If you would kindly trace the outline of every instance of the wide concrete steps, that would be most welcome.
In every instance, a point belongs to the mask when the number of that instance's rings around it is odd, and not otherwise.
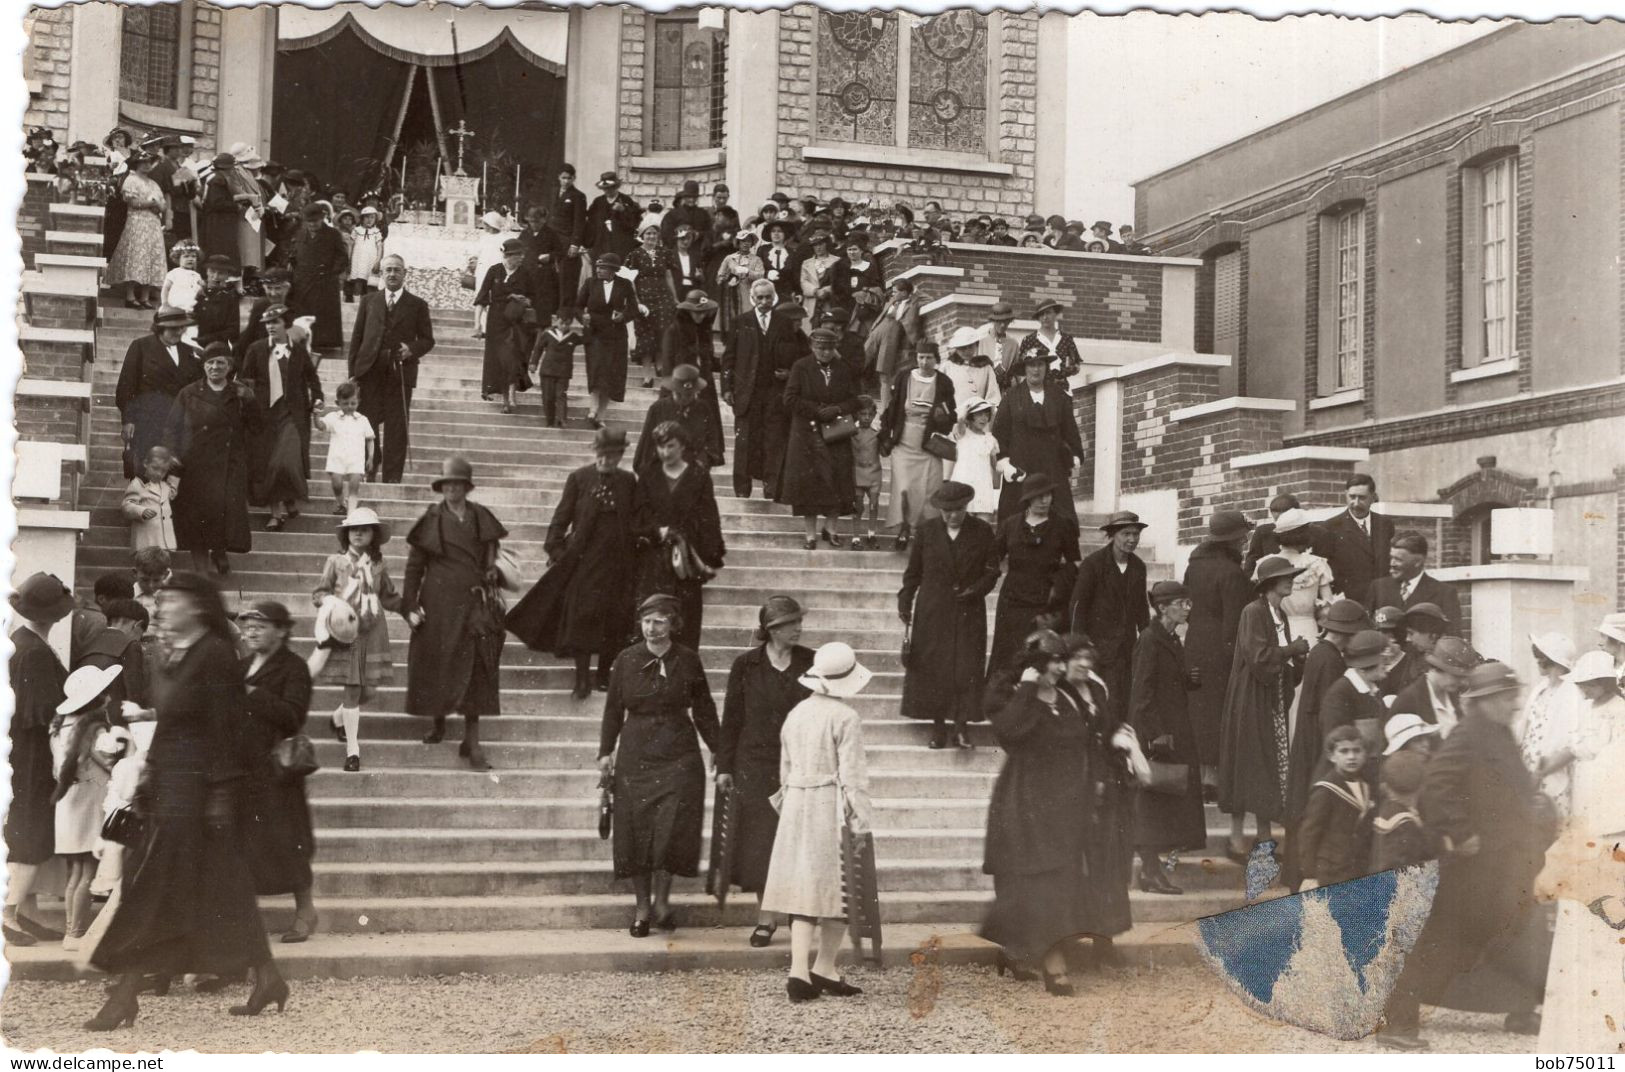
[[[602,693],[581,702],[566,698],[552,713],[535,715],[506,713],[498,718],[481,719],[481,742],[487,745],[515,742],[541,744],[588,743],[597,742],[603,703]],[[397,713],[376,712],[368,708],[363,715],[361,736],[364,755],[370,754],[368,747],[373,742],[402,741],[418,742],[428,726],[423,718]],[[870,711],[863,721],[865,745],[923,746],[930,731],[929,723],[902,718],[884,717],[880,711]],[[994,747],[993,730],[985,722],[969,726],[969,738],[979,747]],[[324,734],[327,711],[314,710],[307,725],[312,735]]]
[[[476,775],[456,761],[453,748],[439,753],[445,762],[435,768],[392,767],[370,757],[359,772],[348,773],[329,767],[317,772],[307,783],[312,801],[332,797],[366,797],[389,800],[405,800],[420,797],[474,801],[563,797],[596,800],[599,774],[594,766],[552,770],[501,769]],[[953,768],[946,765],[887,767],[870,765],[871,793],[879,797],[906,797],[929,800],[989,799],[996,771]],[[596,818],[588,825],[596,830]]]

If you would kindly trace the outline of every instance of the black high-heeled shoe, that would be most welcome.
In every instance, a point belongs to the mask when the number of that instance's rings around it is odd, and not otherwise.
[[[1046,970],[1043,974],[1044,985],[1047,992],[1056,996],[1074,996],[1076,991],[1071,981],[1063,976],[1053,975]]]
[[[269,1005],[274,1002],[277,1006],[278,1012],[282,1014],[289,996],[289,987],[286,979],[278,978],[273,982],[262,982],[257,984],[245,1005],[233,1006],[227,1011],[234,1016],[257,1016]]]
[[[445,719],[437,719],[434,720],[431,730],[422,737],[422,743],[429,745],[437,744],[443,741],[445,734]]]
[[[211,561],[218,575],[228,575],[231,571],[229,560],[226,552],[220,551],[215,551],[210,554]]]
[[[818,999],[820,995],[819,987],[810,982],[801,980],[791,975],[787,981],[787,993],[790,1003],[802,1003]]]
[[[646,919],[635,919],[629,928],[629,933],[632,938],[646,938],[650,933],[650,921]]]
[[[752,930],[749,940],[750,946],[754,948],[763,948],[769,946],[777,929],[776,925],[759,925]]]
[[[467,748],[466,757],[469,767],[476,771],[489,771],[493,768],[480,745],[465,742]]]
[[[1007,974],[1015,981],[1032,981],[1038,979],[1038,972],[1019,966],[1010,960],[1004,951],[1000,950],[996,957],[995,966],[996,973],[1001,977]]]
[[[121,1027],[133,1026],[139,1012],[139,1005],[135,993],[119,992],[109,997],[97,1014],[82,1025],[84,1030],[98,1032],[111,1031]]]
[[[1145,893],[1169,895],[1182,895],[1185,890],[1175,885],[1160,871],[1149,872],[1152,877],[1142,870],[1138,880],[1140,890]]]
[[[838,997],[849,997],[863,994],[862,988],[853,985],[842,979],[831,979],[809,972],[810,980],[820,993]]]
[[[669,909],[655,921],[655,926],[660,930],[667,933],[673,932],[677,929],[678,923],[677,916],[674,910]]]
[[[574,686],[571,695],[574,700],[580,701],[589,697],[592,690],[588,674],[577,671]]]

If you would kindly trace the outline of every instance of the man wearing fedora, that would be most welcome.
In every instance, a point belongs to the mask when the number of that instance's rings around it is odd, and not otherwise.
[[[1321,524],[1316,550],[1332,568],[1334,591],[1356,600],[1368,597],[1370,584],[1383,572],[1385,555],[1392,543],[1394,532],[1392,521],[1371,509],[1377,498],[1375,480],[1368,475],[1357,473],[1348,478],[1345,489],[1347,509]]]
[[[965,725],[982,719],[980,707],[985,681],[987,642],[986,596],[998,582],[1000,569],[996,533],[990,524],[967,513],[975,489],[958,481],[946,480],[933,493],[930,503],[941,515],[920,522],[898,595],[898,613],[909,633],[902,702],[904,716],[934,722],[929,748],[949,747],[947,720],[952,719],[955,745],[962,749],[971,748]]]
[[[1100,527],[1108,542],[1082,560],[1073,594],[1070,619],[1072,631],[1088,635],[1096,644],[1097,658],[1096,674],[1104,680],[1119,711],[1128,711],[1134,645],[1140,633],[1150,622],[1145,563],[1134,553],[1144,529],[1148,527],[1131,511],[1116,512]]]
[[[633,472],[640,473],[657,460],[653,430],[666,421],[674,421],[686,428],[690,434],[693,456],[688,459],[710,469],[722,464],[720,427],[715,416],[700,393],[708,383],[696,366],[684,364],[674,369],[669,379],[671,389],[656,399],[649,407],[633,460]]]
[[[788,433],[789,417],[782,398],[791,367],[805,354],[805,338],[786,311],[790,306],[776,307],[778,296],[774,283],[760,278],[750,286],[752,308],[740,314],[727,336],[721,360],[723,400],[733,409],[735,428],[733,487],[738,497],[749,498],[755,480],[762,480],[765,497],[772,500],[776,495]]]
[[[980,353],[990,360],[995,370],[1001,390],[1005,390],[1009,387],[1012,365],[1019,346],[1018,341],[1009,334],[1009,324],[1016,318],[1013,306],[1009,303],[1001,300],[989,309],[987,322],[983,329],[979,345]]]
[[[1520,932],[1535,901],[1534,885],[1555,832],[1510,727],[1519,715],[1522,684],[1507,665],[1492,660],[1473,667],[1466,676],[1462,720],[1429,760],[1419,800],[1423,825],[1442,839],[1439,879],[1430,914],[1387,1001],[1384,1025],[1376,1039],[1389,1048],[1412,1051],[1429,1048],[1419,1033],[1419,1004],[1444,1004],[1451,985],[1499,968],[1495,1000],[1507,1015],[1505,1030],[1518,1033],[1537,1033],[1540,1018],[1533,1011],[1543,995],[1545,964],[1505,964],[1510,938]]]
[[[1206,786],[1216,786],[1220,747],[1222,718],[1242,608],[1254,597],[1250,581],[1241,569],[1241,546],[1252,526],[1240,512],[1220,510],[1210,517],[1207,537],[1191,554],[1183,582],[1192,600],[1184,646],[1189,666],[1200,670],[1200,679],[1188,698],[1189,716]]]
[[[703,256],[704,250],[699,247],[710,233],[712,224],[711,214],[698,205],[700,193],[697,181],[687,179],[673,196],[673,207],[661,218],[661,241],[669,248],[676,249],[678,228],[686,223],[695,239],[695,256]]]
[[[349,375],[359,386],[359,412],[370,421],[382,444],[374,453],[375,466],[381,461],[383,482],[401,483],[408,451],[411,399],[417,383],[420,359],[434,348],[435,339],[429,307],[424,299],[405,290],[407,267],[403,256],[391,253],[382,258],[380,273],[384,289],[368,292],[359,301],[349,347]]]
[[[14,650],[8,662],[14,707],[9,724],[11,783],[11,797],[4,819],[4,839],[7,852],[7,885],[1,933],[9,945],[32,945],[38,940],[60,940],[63,936],[20,914],[21,905],[31,896],[39,867],[54,855],[55,821],[53,762],[50,739],[52,722],[63,699],[67,672],[48,642],[51,627],[74,610],[73,595],[57,577],[38,572],[22,582],[10,597],[11,608],[22,625],[12,635]]]
[[[1375,579],[1368,588],[1363,603],[1369,607],[1396,606],[1406,610],[1420,603],[1430,603],[1444,612],[1447,626],[1453,629],[1460,629],[1461,615],[1458,599],[1453,587],[1430,576],[1425,571],[1429,549],[1427,538],[1416,531],[1404,531],[1393,537],[1389,546],[1388,574]]]
[[[704,289],[707,282],[706,259],[702,249],[703,243],[702,235],[690,223],[679,223],[674,229],[674,242],[672,249],[670,272],[675,294],[686,295],[694,289]]]
[[[1398,632],[1403,638],[1403,654],[1391,668],[1386,691],[1395,694],[1424,675],[1428,665],[1426,660],[1440,639],[1448,633],[1449,625],[1441,609],[1432,603],[1417,603],[1407,611],[1402,611],[1402,624]],[[1387,617],[1381,613],[1400,609],[1379,607],[1376,613],[1379,618]]]
[[[291,287],[291,276],[285,268],[273,267],[260,272],[257,277],[262,293],[252,304],[243,330],[232,342],[234,353],[240,362],[253,342],[266,338],[265,327],[261,319],[266,308],[275,305],[287,306]]]
[[[1393,713],[1408,713],[1417,715],[1426,723],[1437,726],[1440,738],[1447,738],[1462,719],[1459,697],[1469,674],[1478,661],[1471,647],[1459,637],[1447,636],[1439,639],[1424,657],[1425,672],[1398,691],[1391,708]]]
[[[623,258],[637,246],[637,228],[642,215],[641,207],[621,190],[621,182],[615,171],[605,171],[595,185],[601,192],[590,204],[587,213],[588,246],[594,260],[607,253]]]
[[[133,341],[127,350],[115,390],[115,403],[120,412],[125,453],[125,478],[132,478],[138,474],[149,449],[162,441],[165,425],[175,398],[181,388],[204,378],[200,354],[180,337],[194,322],[190,315],[178,308],[162,307],[154,314],[152,334],[142,336]]]
[[[558,274],[558,306],[570,305],[581,283],[581,256],[589,244],[588,221],[588,206],[585,194],[575,186],[576,172],[573,164],[563,163],[558,174],[558,189],[548,210],[547,225],[554,233],[554,245],[561,251],[555,267]]]

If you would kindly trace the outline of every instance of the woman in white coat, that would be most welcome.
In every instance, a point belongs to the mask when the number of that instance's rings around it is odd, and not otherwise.
[[[843,918],[841,836],[843,824],[859,835],[871,829],[871,807],[860,717],[840,700],[854,696],[864,688],[873,674],[858,662],[850,645],[833,641],[817,649],[812,667],[798,681],[814,693],[791,709],[781,730],[780,786],[774,802],[780,811],[779,823],[761,901],[762,911],[789,915],[791,922],[791,967],[786,992],[794,1004],[826,995],[852,997],[862,991],[839,977],[836,960],[846,928]],[[813,960],[814,933],[818,948]]]

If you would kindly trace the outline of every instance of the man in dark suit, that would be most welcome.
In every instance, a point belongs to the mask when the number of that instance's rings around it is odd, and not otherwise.
[[[1321,525],[1319,553],[1329,564],[1333,573],[1333,589],[1348,598],[1359,600],[1365,597],[1372,581],[1382,572],[1383,556],[1393,539],[1393,521],[1371,510],[1377,498],[1375,482],[1368,474],[1354,474],[1346,483],[1347,509]]]
[[[272,499],[272,460],[283,425],[291,425],[299,438],[303,475],[308,478],[312,413],[320,409],[324,399],[321,383],[306,343],[293,340],[287,331],[292,319],[286,307],[272,305],[261,316],[267,328],[267,336],[253,344],[239,364],[238,379],[253,388],[254,396],[247,406],[259,412],[255,430],[250,433],[250,487],[252,502],[271,505],[273,515],[268,530],[280,530],[298,505],[293,499]],[[273,361],[277,370],[273,381]]]
[[[695,255],[703,259],[707,252],[705,245],[711,232],[712,220],[710,213],[698,206],[699,192],[698,182],[688,179],[673,197],[673,206],[661,220],[661,241],[668,249],[676,246],[679,225],[687,223],[694,236],[693,249]],[[680,289],[679,294],[687,291]]]
[[[532,205],[526,213],[527,226],[517,235],[525,250],[523,266],[529,269],[534,284],[530,295],[538,324],[543,328],[547,326],[554,311],[560,307],[560,286],[556,267],[566,250],[558,244],[558,237],[547,224],[547,210],[539,205]]]
[[[1082,559],[1071,605],[1071,629],[1089,636],[1096,645],[1096,673],[1106,684],[1118,711],[1129,711],[1129,695],[1134,647],[1140,633],[1150,622],[1145,563],[1134,553],[1145,525],[1133,512],[1114,513],[1101,528],[1109,543]]]
[[[1262,558],[1280,553],[1280,545],[1275,533],[1275,523],[1288,509],[1301,509],[1301,504],[1295,495],[1283,493],[1274,497],[1268,506],[1272,521],[1259,524],[1252,532],[1242,563],[1242,571],[1249,580],[1253,575],[1257,564]]]
[[[1461,623],[1459,601],[1453,587],[1426,574],[1425,569],[1429,548],[1426,537],[1414,531],[1406,531],[1395,536],[1390,543],[1388,575],[1376,579],[1369,586],[1364,604],[1369,607],[1396,606],[1406,611],[1420,603],[1429,603],[1441,609],[1447,618],[1448,631],[1459,631]]]
[[[120,411],[123,437],[126,448],[126,478],[132,478],[140,472],[147,450],[162,441],[164,426],[175,398],[182,387],[203,378],[201,359],[197,351],[181,340],[181,335],[193,322],[189,314],[179,308],[163,307],[154,316],[153,333],[136,339],[128,348],[116,387],[115,402]]]
[[[581,256],[588,243],[588,229],[587,224],[588,204],[584,193],[575,187],[576,170],[571,163],[563,163],[559,175],[559,189],[548,215],[547,224],[554,233],[554,242],[563,253],[557,257],[558,288],[558,306],[571,304],[581,283]]]
[[[623,401],[625,396],[628,342],[627,327],[645,308],[638,303],[632,283],[618,275],[623,265],[619,256],[607,253],[595,258],[594,278],[582,283],[576,302],[585,328],[587,387],[594,406],[588,418],[595,428],[600,428],[609,401]]]
[[[801,354],[797,344],[802,335],[786,311],[790,306],[775,310],[778,293],[773,283],[763,278],[751,284],[752,309],[737,317],[722,356],[723,398],[734,411],[735,441],[733,484],[736,494],[745,499],[751,495],[754,480],[761,480],[768,500],[775,498],[788,432],[788,417],[783,404],[783,395],[790,368]]]
[[[402,256],[392,254],[384,256],[380,270],[384,289],[366,294],[359,303],[349,347],[349,373],[360,389],[359,411],[370,421],[380,442],[374,459],[381,455],[383,482],[401,483],[409,444],[409,414],[412,394],[417,382],[419,360],[436,345],[427,302],[405,290],[406,265]]]
[[[1507,665],[1489,661],[1470,670],[1462,696],[1466,716],[1430,759],[1419,799],[1423,826],[1443,840],[1438,885],[1430,914],[1388,1000],[1379,1042],[1393,1049],[1418,1050],[1428,1046],[1419,1036],[1419,1004],[1440,1003],[1453,980],[1492,966],[1526,924],[1528,911],[1535,906],[1534,884],[1553,834],[1510,727],[1519,714],[1521,684]],[[1508,984],[1496,995],[1509,1013],[1505,1027],[1513,1031],[1538,1030],[1534,1007],[1540,1000],[1546,971],[1539,965],[1509,965]]]

